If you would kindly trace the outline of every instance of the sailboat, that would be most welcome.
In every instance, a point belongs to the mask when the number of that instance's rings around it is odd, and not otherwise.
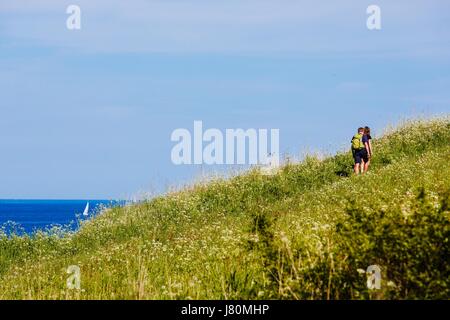
[[[88,216],[89,210],[89,202],[87,202],[87,204],[84,210],[83,215],[84,216]]]

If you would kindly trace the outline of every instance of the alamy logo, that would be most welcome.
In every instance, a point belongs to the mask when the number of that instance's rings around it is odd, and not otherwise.
[[[66,281],[66,285],[68,289],[73,290],[73,289],[80,290],[81,286],[81,274],[79,266],[75,265],[72,265],[67,268],[66,273],[70,274]]]
[[[379,290],[381,287],[381,268],[377,265],[370,265],[366,270],[362,269],[357,269],[357,273],[363,274],[367,276],[367,288],[370,290]]]
[[[373,290],[379,290],[381,287],[381,270],[379,266],[377,265],[372,265],[368,267],[366,272],[367,276],[367,285],[368,289]]]
[[[71,15],[67,18],[66,23],[66,25],[67,29],[72,30],[80,30],[81,28],[81,10],[79,6],[77,5],[69,5],[66,10],[66,13]]]
[[[270,129],[270,151],[269,148],[269,129],[226,129],[224,134],[218,129],[212,128],[208,129],[203,132],[203,125],[202,121],[194,121],[194,127],[193,136],[189,130],[182,128],[174,130],[171,135],[171,141],[178,142],[172,149],[171,154],[171,159],[173,163],[177,165],[186,164],[206,164],[210,165],[217,164],[236,164],[263,165],[279,163],[279,129]]]
[[[366,12],[369,16],[366,21],[366,25],[369,30],[381,30],[381,8],[377,5],[371,5],[367,7]]]

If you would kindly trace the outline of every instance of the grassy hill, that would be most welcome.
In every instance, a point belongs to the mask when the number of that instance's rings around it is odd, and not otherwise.
[[[0,299],[281,299],[359,299],[450,298],[449,238],[450,234],[450,118],[432,120],[410,122],[374,140],[375,153],[371,170],[364,176],[352,176],[352,159],[349,151],[322,160],[310,156],[300,164],[286,164],[275,176],[265,176],[255,170],[228,180],[213,181],[160,197],[141,204],[108,210],[99,216],[83,224],[78,232],[67,234],[56,230],[50,234],[38,233],[31,237],[8,237],[0,232]],[[370,264],[381,267],[381,290],[368,290],[364,272]],[[70,265],[78,265],[81,271],[81,290],[66,289],[67,269]]]

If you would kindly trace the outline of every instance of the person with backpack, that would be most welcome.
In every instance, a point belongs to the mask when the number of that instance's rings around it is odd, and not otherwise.
[[[364,163],[369,160],[368,158],[368,154],[365,147],[365,144],[363,143],[364,129],[363,127],[359,127],[357,133],[353,137],[351,141],[351,147],[354,160],[354,170],[355,174],[363,173],[364,171]]]
[[[362,140],[363,143],[365,148],[365,157],[368,159],[364,160],[364,169],[363,167],[364,172],[367,172],[369,167],[371,158],[373,154],[372,143],[372,138],[370,134],[370,129],[367,125],[364,129],[364,134]]]

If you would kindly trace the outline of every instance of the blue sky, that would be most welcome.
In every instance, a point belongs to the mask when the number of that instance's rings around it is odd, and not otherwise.
[[[378,134],[387,125],[409,116],[450,113],[450,3],[446,1],[297,1],[293,0],[143,1],[82,1],[18,0],[0,2],[0,198],[126,198],[141,192],[155,192],[193,179],[202,171],[212,171],[217,168],[173,165],[170,158],[171,147],[170,134],[176,128],[192,129],[194,120],[202,120],[205,128],[280,128],[280,150],[297,156],[306,150],[332,152],[348,146],[348,140],[357,126],[368,123]],[[67,31],[65,10],[70,3],[80,5],[82,30]],[[372,3],[381,7],[382,30],[370,32],[366,27],[366,9]]]

